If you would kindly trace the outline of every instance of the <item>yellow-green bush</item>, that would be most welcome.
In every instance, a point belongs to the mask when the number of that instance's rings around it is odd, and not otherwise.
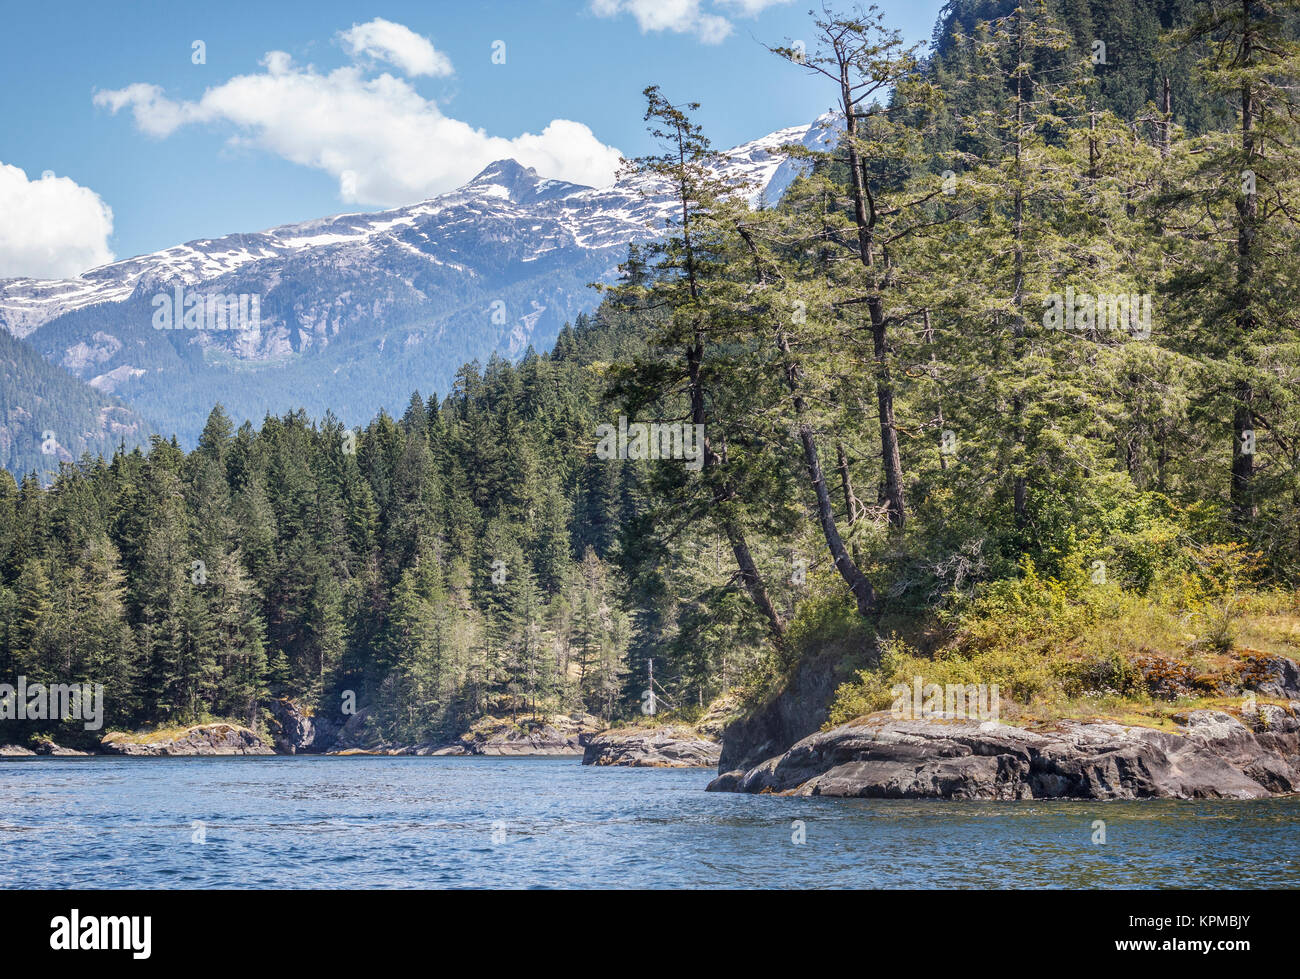
[[[1065,579],[1041,576],[1031,562],[1022,562],[1020,577],[993,582],[944,620],[950,633],[933,657],[925,657],[896,637],[882,643],[881,661],[839,688],[829,717],[833,725],[892,705],[891,688],[920,676],[926,684],[997,684],[1002,703],[1034,716],[1050,716],[1083,703],[1099,708],[1151,703],[1143,670],[1155,664],[1187,664],[1178,674],[1196,678],[1215,671],[1215,660],[1234,648],[1237,627],[1252,625],[1251,638],[1270,648],[1285,647],[1294,631],[1296,647],[1300,647],[1300,620],[1295,592],[1252,590],[1255,556],[1235,545],[1183,545],[1179,560],[1151,574],[1143,590],[1127,590],[1090,572],[1084,559],[1071,558]],[[1164,683],[1164,696],[1181,685]]]

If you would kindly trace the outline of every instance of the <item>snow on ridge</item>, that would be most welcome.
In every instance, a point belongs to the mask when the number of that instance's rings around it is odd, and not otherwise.
[[[606,188],[592,188],[544,177],[514,161],[496,161],[463,186],[414,204],[382,211],[344,213],[252,232],[196,240],[91,269],[76,278],[63,280],[0,279],[0,327],[23,338],[47,322],[80,308],[127,300],[141,284],[181,282],[189,287],[226,276],[254,263],[289,257],[306,250],[398,244],[404,252],[421,251],[398,235],[437,220],[439,215],[452,210],[469,210],[472,216],[440,225],[444,230],[498,219],[515,220],[534,214],[559,226],[575,247],[591,250],[657,237],[672,209],[671,202],[658,196],[643,178],[625,178]],[[789,127],[724,151],[727,161],[720,169],[720,175],[755,187],[750,200],[757,204],[782,173],[783,156],[768,151],[788,143],[805,142],[817,124]],[[554,238],[547,236],[534,256],[555,249]]]

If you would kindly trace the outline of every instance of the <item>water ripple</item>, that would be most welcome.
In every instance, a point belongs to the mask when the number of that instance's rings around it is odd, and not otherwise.
[[[1006,803],[799,799],[703,793],[709,771],[589,769],[570,759],[359,758],[27,759],[0,762],[0,886],[52,887],[395,888],[434,887],[909,887],[913,888],[1064,887],[1294,887],[1300,884],[1300,800]],[[1106,843],[1093,843],[1097,820],[1105,822]],[[796,845],[799,820],[805,842]]]

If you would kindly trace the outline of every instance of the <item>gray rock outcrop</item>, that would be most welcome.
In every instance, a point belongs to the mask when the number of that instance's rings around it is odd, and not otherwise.
[[[287,697],[275,697],[267,703],[269,718],[268,728],[276,753],[283,754],[316,753],[327,751],[335,745],[343,725],[323,717],[309,715],[299,704]]]
[[[595,736],[587,743],[582,762],[584,765],[646,767],[715,767],[719,762],[721,747],[717,742],[703,737],[692,728],[669,725],[660,728],[644,729],[609,730]]]
[[[223,723],[193,726],[178,733],[156,734],[133,734],[117,732],[105,736],[101,742],[102,753],[135,756],[271,755],[276,752],[249,728]]]
[[[42,737],[33,742],[34,753],[38,755],[61,757],[83,757],[89,755],[88,752],[61,746],[48,738]]]
[[[818,731],[828,719],[828,707],[838,686],[852,676],[854,664],[860,669],[863,664],[836,648],[810,657],[797,665],[781,689],[759,708],[729,723],[722,731],[721,770],[746,769],[784,751],[796,742]]]
[[[512,721],[508,718],[486,717],[479,720],[466,732],[454,740],[412,744],[393,744],[371,738],[361,711],[355,718],[355,731],[352,720],[346,725],[330,753],[344,755],[492,756],[503,757],[534,756],[582,756],[588,739],[601,728],[597,719],[588,715],[551,715],[545,720],[529,718]]]
[[[1266,656],[1255,657],[1249,669],[1243,672],[1242,682],[1245,689],[1252,689],[1265,696],[1291,700],[1300,700],[1300,664],[1293,660],[1283,656]]]
[[[1178,717],[1180,732],[1102,723],[1063,722],[1040,732],[997,724],[939,720],[894,720],[886,713],[874,714],[805,738],[785,752],[747,770],[729,770],[710,783],[709,790],[869,798],[1022,799],[1257,798],[1300,791],[1300,702],[1285,708],[1265,704],[1245,722],[1221,711],[1197,710]]]

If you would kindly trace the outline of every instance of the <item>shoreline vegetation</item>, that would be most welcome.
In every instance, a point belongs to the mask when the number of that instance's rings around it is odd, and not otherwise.
[[[256,732],[227,722],[105,734],[95,753],[150,756],[297,753],[392,756],[568,756],[589,764],[719,768],[710,790],[907,798],[1250,798],[1300,792],[1300,621],[1293,595],[1239,590],[1199,593],[1204,615],[1177,615],[1173,611],[1193,604],[1184,593],[1160,603],[1081,580],[1073,589],[1058,581],[1042,581],[1032,572],[946,630],[931,621],[883,644],[880,661],[850,674],[817,709],[784,691],[771,702],[821,721],[781,751],[755,740],[734,718],[757,711],[734,697],[721,699],[693,726],[666,715],[607,729],[594,716],[484,717],[456,739],[418,744],[388,744],[367,734],[364,710],[350,732],[333,732],[325,745],[297,705],[278,701],[271,726]],[[921,678],[941,688],[978,679],[998,684],[1005,707],[992,724],[945,711],[942,700],[935,717],[899,716],[895,684]],[[806,649],[796,660],[824,674],[843,674],[855,644],[843,645],[852,608],[828,603],[794,631]],[[0,755],[85,753],[57,746],[47,738],[36,749],[0,746]],[[733,756],[720,765],[719,753],[730,736]],[[1193,576],[1179,577],[1178,588],[1199,588]],[[759,752],[738,766],[735,751]]]
[[[672,208],[661,240],[631,248],[596,309],[563,328],[551,352],[465,365],[444,397],[413,394],[400,418],[383,413],[359,430],[300,411],[237,426],[219,405],[190,451],[173,439],[63,465],[50,486],[0,473],[0,674],[40,683],[103,683],[108,749],[141,754],[175,750],[519,755],[551,751],[615,765],[717,762],[715,790],[899,797],[992,798],[1244,797],[1300,791],[1300,93],[1300,9],[1255,1],[952,0],[927,50],[906,45],[875,10],[813,13],[806,43],[772,43],[773,68],[824,86],[823,140],[781,148],[795,173],[777,201],[754,202],[723,173],[693,104],[647,86],[644,118],[655,150],[625,165]],[[46,720],[0,719],[0,745],[56,753],[107,747]]]

